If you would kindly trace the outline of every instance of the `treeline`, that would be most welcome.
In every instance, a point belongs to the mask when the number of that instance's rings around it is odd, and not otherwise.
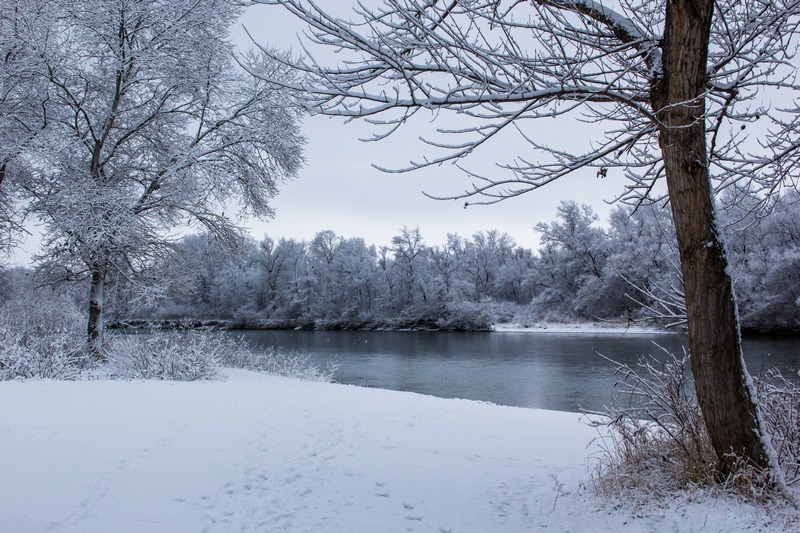
[[[417,228],[402,228],[388,246],[369,245],[361,238],[347,238],[330,231],[320,231],[310,242],[266,237],[258,241],[250,239],[233,255],[226,246],[204,235],[191,235],[179,242],[174,251],[141,274],[147,279],[160,282],[161,293],[131,290],[130,281],[117,282],[112,315],[122,323],[145,321],[223,321],[245,327],[338,329],[381,328],[480,329],[505,321],[526,325],[542,322],[615,321],[623,324],[648,322],[679,328],[683,323],[683,296],[674,230],[668,209],[650,206],[614,208],[604,228],[590,207],[569,201],[560,204],[555,222],[536,224],[542,242],[537,252],[516,245],[511,236],[495,231],[481,231],[468,238],[451,233],[444,244],[428,245]],[[784,196],[762,218],[763,207],[756,198],[736,198],[724,212],[724,228],[743,329],[754,331],[800,331],[800,195],[793,193]]]

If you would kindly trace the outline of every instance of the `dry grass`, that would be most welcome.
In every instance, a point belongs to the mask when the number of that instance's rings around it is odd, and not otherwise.
[[[229,367],[240,368],[307,381],[333,382],[338,366],[335,362],[329,361],[324,367],[320,367],[313,363],[308,355],[304,355],[289,351],[269,347],[262,351],[244,350],[229,351],[223,359],[222,364]]]
[[[679,357],[665,350],[662,359],[649,356],[633,367],[611,361],[619,378],[614,406],[601,413],[589,413],[589,422],[599,430],[600,452],[596,454],[592,477],[596,492],[607,499],[625,501],[635,506],[650,505],[655,501],[676,496],[700,498],[720,491],[760,503],[772,501],[782,492],[773,472],[756,469],[745,461],[730,476],[720,477],[717,457],[711,445],[700,410],[693,393],[693,385],[688,371],[689,357],[685,352]],[[755,381],[765,429],[771,437],[787,485],[800,485],[800,382],[786,378],[774,369]]]
[[[786,377],[777,369],[771,369],[754,379],[759,403],[761,407],[763,422],[768,431],[779,462],[782,468],[786,484],[790,487],[800,487],[800,371],[792,378]]]

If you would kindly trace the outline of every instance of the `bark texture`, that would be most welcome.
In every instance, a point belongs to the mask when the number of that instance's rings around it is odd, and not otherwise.
[[[741,346],[737,312],[724,248],[717,231],[709,174],[704,117],[708,44],[714,0],[668,0],[663,45],[663,77],[653,85],[652,100],[660,120],[659,141],[664,161],[670,200],[677,233],[684,283],[691,361],[698,400],[714,448],[720,460],[721,474],[729,473],[734,466],[733,453],[760,468],[770,467],[762,435],[757,409],[741,355]]]
[[[105,358],[103,351],[104,335],[103,312],[105,273],[105,269],[103,265],[97,262],[92,267],[91,272],[89,306],[89,316],[87,329],[89,350],[93,357],[101,360]]]

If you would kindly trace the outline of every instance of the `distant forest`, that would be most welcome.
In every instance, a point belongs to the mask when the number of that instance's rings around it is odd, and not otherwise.
[[[369,245],[362,238],[341,236],[329,230],[319,232],[310,242],[265,236],[259,241],[249,238],[234,248],[202,234],[184,237],[142,271],[119,277],[109,287],[108,316],[118,324],[161,322],[213,323],[252,328],[352,329],[396,328],[481,330],[499,323],[531,325],[543,322],[607,321],[622,324],[654,324],[664,327],[682,327],[684,320],[682,285],[674,231],[669,209],[657,206],[615,207],[604,226],[590,207],[569,201],[559,205],[556,221],[536,224],[542,243],[537,251],[518,246],[507,234],[489,230],[466,237],[451,233],[444,244],[428,245],[417,228],[403,227],[387,246]],[[800,332],[800,194],[793,192],[782,197],[765,213],[757,198],[730,201],[731,208],[723,209],[724,232],[743,330],[765,332]],[[19,269],[6,273],[5,296],[26,286],[13,278],[31,274]]]

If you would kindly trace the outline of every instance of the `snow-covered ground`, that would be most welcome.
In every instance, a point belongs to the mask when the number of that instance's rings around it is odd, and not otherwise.
[[[650,335],[656,333],[681,333],[681,330],[663,330],[652,326],[631,324],[627,325],[615,322],[603,323],[588,322],[584,323],[549,323],[545,322],[532,325],[512,324],[494,324],[493,330],[499,332],[563,333],[586,334],[642,335]]]
[[[0,382],[0,532],[50,532],[388,532],[663,531],[786,531],[785,517],[727,499],[688,498],[640,509],[598,500],[587,486],[587,459],[596,433],[575,414],[498,406],[474,401],[442,399],[421,395],[332,384],[305,382],[230,369],[226,381],[197,382],[116,381],[42,382]]]

